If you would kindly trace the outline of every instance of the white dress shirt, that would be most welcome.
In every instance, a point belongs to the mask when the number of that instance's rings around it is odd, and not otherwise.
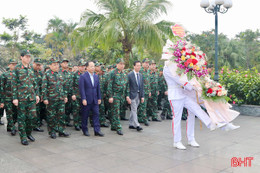
[[[94,73],[92,74],[88,72],[92,83],[92,86],[94,86]]]

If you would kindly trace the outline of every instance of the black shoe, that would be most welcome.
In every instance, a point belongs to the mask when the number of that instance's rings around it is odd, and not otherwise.
[[[163,114],[160,115],[160,116],[162,120],[165,120],[165,117],[167,117]]]
[[[44,132],[44,130],[39,128],[39,127],[35,128],[32,130],[40,132]]]
[[[144,123],[145,126],[149,126],[149,123],[147,122]]]
[[[166,117],[167,120],[172,120],[172,117]]]
[[[34,142],[35,140],[35,139],[32,135],[28,135],[27,137],[30,141]]]
[[[5,124],[1,121],[0,120],[0,125],[4,125]]]
[[[119,135],[123,135],[123,132],[120,130],[118,130],[117,133]]]
[[[7,132],[11,132],[12,130],[11,129],[7,129]]]
[[[110,126],[106,123],[104,124],[102,124],[101,127],[108,127]]]
[[[95,136],[98,136],[103,137],[105,135],[101,132],[95,132]]]
[[[73,125],[69,123],[67,123],[66,126],[69,127],[73,127]]]
[[[70,134],[64,131],[65,132],[59,132],[59,136],[62,137],[66,137],[70,136]]]
[[[111,128],[111,131],[116,131],[116,129]]]
[[[80,131],[80,127],[79,126],[75,126],[75,130],[78,131]]]
[[[11,135],[14,136],[16,135],[16,130],[11,130]]]
[[[155,121],[160,122],[162,121],[156,118],[152,119],[152,121]]]
[[[136,131],[139,131],[143,130],[143,128],[139,126],[138,125],[136,129],[138,130]]]
[[[87,131],[82,134],[85,136],[90,136],[89,132]]]
[[[29,144],[27,140],[22,140],[21,143],[23,145],[28,145]]]
[[[123,121],[128,121],[128,119],[123,117],[123,118],[120,119]]]
[[[129,126],[129,129],[137,129],[137,128],[133,126]]]
[[[158,107],[158,110],[162,110],[162,108],[160,107]]]
[[[50,136],[52,139],[56,139],[56,133],[51,133]]]

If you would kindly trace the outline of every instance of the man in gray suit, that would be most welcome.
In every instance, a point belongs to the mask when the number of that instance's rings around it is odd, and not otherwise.
[[[137,114],[137,109],[140,102],[140,100],[143,104],[144,100],[144,94],[143,77],[141,73],[139,73],[139,72],[141,68],[141,62],[139,61],[135,61],[133,65],[134,65],[134,70],[128,74],[129,87],[130,91],[131,107],[131,111],[129,121],[129,129],[135,129],[138,131],[139,131],[143,130],[138,121]]]

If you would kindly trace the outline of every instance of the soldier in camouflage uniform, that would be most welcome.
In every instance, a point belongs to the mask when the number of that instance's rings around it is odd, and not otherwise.
[[[1,82],[2,80],[2,75],[4,74],[1,74],[0,77],[0,125],[4,125],[4,124],[1,120],[2,116],[3,118],[4,111],[4,107],[3,92],[3,87]]]
[[[158,106],[158,110],[162,110],[162,101],[165,97],[165,96],[162,90],[163,89],[163,85],[162,87],[164,78],[163,74],[163,70],[161,67],[159,70],[158,83],[159,93],[157,102]]]
[[[16,135],[16,129],[15,124],[17,121],[17,108],[12,102],[13,97],[12,94],[12,85],[13,71],[16,65],[17,65],[17,61],[13,59],[10,59],[8,68],[6,72],[2,74],[2,78],[1,82],[2,90],[1,97],[2,95],[2,103],[4,103],[4,105],[6,112],[7,122],[8,120],[7,127],[7,131],[10,131],[12,136]]]
[[[41,70],[41,59],[39,58],[35,58],[34,61],[33,65],[33,69],[35,77],[35,80],[37,84],[37,86],[39,90],[39,94],[40,98],[42,98],[42,81],[43,74]],[[37,115],[36,122],[36,127],[33,129],[34,131],[43,132],[44,130],[40,128],[41,124],[41,111],[42,103],[43,105],[42,99],[41,99],[40,103],[36,105],[36,111]]]
[[[100,88],[102,97],[101,98],[101,104],[99,106],[99,116],[100,126],[103,127],[109,127],[109,126],[106,121],[106,113],[105,109],[104,98],[106,97],[105,90],[105,81],[106,83],[105,74],[106,70],[104,66],[101,66],[101,69],[98,76],[99,76]]]
[[[150,78],[151,96],[148,100],[147,107],[147,115],[150,117],[152,117],[152,121],[160,121],[157,117],[157,112],[156,114],[157,108],[157,101],[159,92],[158,85],[158,73],[156,71],[156,64],[154,60],[151,60],[150,63]]]
[[[37,118],[36,111],[36,104],[38,104],[40,100],[39,93],[36,82],[34,79],[34,74],[29,64],[31,60],[31,56],[29,50],[26,50],[21,53],[21,58],[22,62],[16,66],[13,72],[12,88],[13,90],[13,104],[18,107],[18,115],[17,119],[18,123],[18,126],[21,142],[24,146],[29,144],[27,140],[27,138],[31,141],[35,141],[34,137],[31,134],[32,130],[35,126],[35,122],[33,121]]]
[[[70,71],[69,72],[69,68],[68,66],[69,60],[64,58],[61,62],[61,66],[62,68],[60,69],[60,73],[61,73],[64,79],[65,91],[66,89],[68,96],[67,94],[68,101],[65,105],[65,116],[66,124],[68,127],[72,127],[74,125],[70,124],[71,119],[70,116],[71,112],[72,114],[71,97],[71,92],[69,92],[70,91],[72,90],[70,89],[72,85],[72,75]]]
[[[150,82],[149,65],[149,60],[150,59],[146,58],[142,61],[142,67],[140,71],[140,72],[143,76],[144,88],[144,102],[139,104],[138,111],[138,121],[139,123],[143,123],[147,126],[149,126],[147,114],[147,106],[148,98],[151,97],[151,89]]]
[[[75,130],[80,131],[81,121],[81,100],[79,88],[79,81],[80,75],[85,73],[86,71],[86,65],[85,67],[86,62],[82,59],[81,59],[78,65],[78,71],[75,72],[72,79],[72,111],[74,123]]]
[[[167,118],[165,119],[172,119],[172,114],[169,100],[168,99],[168,89],[167,84],[164,78],[163,77],[162,92],[164,94],[165,98],[165,100],[163,104],[163,109],[161,114],[161,118],[163,119]]]
[[[43,78],[42,91],[43,96],[44,104],[47,105],[47,115],[48,131],[51,138],[55,139],[56,137],[56,132],[59,132],[59,136],[61,136],[68,137],[69,135],[65,130],[66,123],[65,118],[65,104],[68,100],[67,96],[68,90],[66,90],[66,87],[63,76],[59,70],[59,62],[56,58],[51,58],[50,63],[51,63],[50,68],[45,74]]]
[[[111,125],[111,130],[116,130],[118,135],[123,135],[121,123],[120,125],[120,111],[122,111],[122,107],[124,103],[125,99],[127,100],[130,105],[131,101],[128,95],[129,95],[128,86],[128,77],[123,71],[125,64],[124,59],[120,58],[116,60],[117,66],[116,64],[117,67],[109,73],[109,77],[107,93],[109,100],[109,101],[111,108],[111,119],[110,117]],[[127,97],[122,97],[125,96]]]

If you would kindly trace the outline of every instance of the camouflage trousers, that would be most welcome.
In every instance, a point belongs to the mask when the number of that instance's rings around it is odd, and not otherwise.
[[[19,133],[21,140],[26,140],[27,138],[27,136],[31,135],[32,129],[35,128],[36,122],[35,123],[36,117],[36,102],[35,100],[33,101],[20,101],[18,105],[17,112],[18,110],[18,118],[17,116],[18,127]]]
[[[75,99],[77,100],[72,100],[72,110],[74,125],[75,127],[79,127],[81,124],[81,99]]]
[[[13,105],[15,104],[12,103],[12,101],[8,101],[6,102],[5,103],[6,116],[7,120],[7,130],[16,130],[15,124],[17,121],[17,107]]]
[[[163,107],[162,114],[168,118],[172,117],[172,114],[169,100],[166,98],[163,104]]]
[[[57,132],[64,132],[66,123],[65,118],[65,104],[63,100],[49,100],[49,104],[47,106],[47,116],[48,130],[49,134]]]
[[[161,91],[160,91],[158,96],[157,103],[158,108],[162,108],[162,100],[164,96],[164,93]]]
[[[68,101],[65,105],[65,119],[66,123],[70,123],[70,119],[71,121],[70,116],[70,115],[72,112],[72,102],[71,95],[68,96]]]
[[[120,112],[120,118],[122,119],[126,119],[126,115],[127,105],[127,101],[125,100],[122,106],[122,110]],[[124,98],[126,97],[124,96],[123,96]]]
[[[101,103],[99,106],[99,117],[100,125],[104,125],[106,123],[106,119],[105,106],[104,101],[102,98]]]
[[[110,120],[111,124],[111,130],[117,130],[117,131],[122,129],[122,127],[120,121],[120,116],[122,113],[125,100],[125,98],[121,96],[124,94],[116,93],[117,95],[116,94],[113,98],[113,103],[110,104],[111,112],[110,111],[111,116]]]
[[[157,108],[157,102],[158,96],[156,91],[154,94],[153,92],[151,96],[148,100],[147,107],[147,117],[152,117],[152,119],[157,119],[157,112],[156,114]]]
[[[149,96],[150,95],[146,94],[144,96],[144,102],[142,103],[140,102],[138,109],[138,122],[140,123],[144,123],[148,122],[147,111],[147,107]]]

